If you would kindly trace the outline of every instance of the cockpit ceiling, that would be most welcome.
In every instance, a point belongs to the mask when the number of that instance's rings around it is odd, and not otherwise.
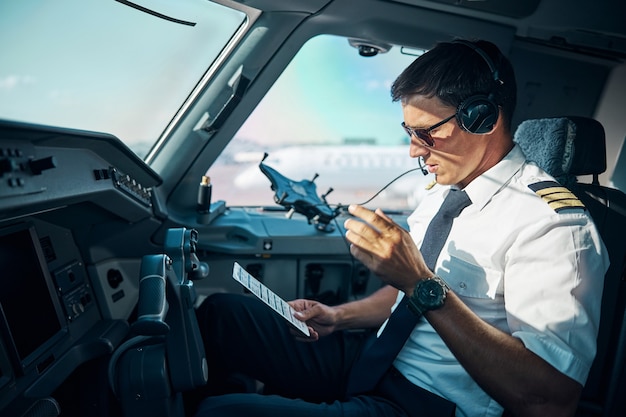
[[[382,9],[389,3],[393,3],[460,16],[467,16],[488,22],[513,27],[517,37],[529,41],[559,48],[622,61],[626,59],[626,26],[623,21],[626,14],[626,2],[619,0],[592,2],[573,2],[569,0],[534,0],[512,1],[478,0],[388,0],[368,1],[360,0],[364,3],[362,14],[381,16],[376,10],[378,3]],[[234,0],[239,3],[266,12],[293,12],[313,14],[323,14],[342,9],[327,6],[353,0],[295,0],[289,3],[282,0]]]
[[[507,2],[490,0],[390,0],[394,2],[444,11],[456,14],[469,15],[516,27],[516,35],[521,38],[568,49],[621,59],[626,59],[626,26],[623,21],[626,14],[626,2],[618,0],[594,2],[572,2],[568,0],[531,0]]]
[[[540,0],[532,0],[508,2],[483,0],[426,0],[429,2],[450,5],[460,8],[486,12],[498,15],[519,18],[527,17],[533,14],[539,6]],[[399,2],[410,4],[417,4],[422,3],[425,1],[405,0],[400,0]]]

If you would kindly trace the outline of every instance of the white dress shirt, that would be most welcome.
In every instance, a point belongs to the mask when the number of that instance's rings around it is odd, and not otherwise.
[[[520,148],[516,146],[502,161],[469,184],[465,189],[473,202],[455,220],[447,241],[437,261],[436,271],[469,308],[489,324],[521,340],[525,346],[564,374],[584,385],[596,350],[595,342],[599,323],[603,278],[608,266],[608,255],[592,221],[584,209],[576,208],[555,211],[554,207],[532,190],[528,185],[555,180],[535,165],[527,162]],[[457,404],[457,416],[496,416],[502,414],[502,407],[479,387],[459,363],[427,320],[422,318],[394,362],[395,367],[410,381]],[[412,237],[419,247],[429,223],[441,204],[450,187],[435,185],[408,219]]]

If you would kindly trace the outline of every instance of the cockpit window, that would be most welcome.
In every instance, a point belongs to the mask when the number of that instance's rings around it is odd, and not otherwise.
[[[135,1],[31,0],[0,3],[0,118],[26,122],[110,133],[118,137],[140,156],[144,157],[211,64],[246,18],[245,14],[205,0],[183,0]]]
[[[265,163],[294,181],[316,178],[318,196],[333,188],[326,200],[332,204],[363,203],[400,174],[419,165],[409,157],[408,137],[401,127],[402,113],[400,104],[392,102],[390,95],[391,82],[423,51],[408,52],[394,45],[386,52],[363,57],[347,38],[322,34],[307,42],[301,49],[207,173],[213,184],[213,198],[223,199],[231,206],[275,206],[269,181],[257,166],[267,152]],[[432,178],[426,177],[419,171],[415,171],[395,182],[371,202],[368,206],[404,210],[412,207]]]

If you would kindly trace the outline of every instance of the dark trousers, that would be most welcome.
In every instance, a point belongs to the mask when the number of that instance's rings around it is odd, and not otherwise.
[[[397,372],[389,372],[374,393],[346,398],[345,393],[348,373],[363,344],[363,333],[338,332],[311,343],[297,341],[291,333],[287,323],[263,303],[251,297],[229,294],[217,294],[208,298],[198,310],[198,318],[204,341],[209,369],[209,382],[201,395],[206,397],[199,406],[196,417],[239,416],[345,416],[377,416],[402,417],[451,415],[454,409],[452,404],[411,384]],[[232,393],[238,389],[232,375],[244,375],[262,382],[264,395],[249,393]]]

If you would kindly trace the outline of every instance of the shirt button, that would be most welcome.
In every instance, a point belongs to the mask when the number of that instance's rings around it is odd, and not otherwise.
[[[461,282],[459,285],[459,286],[461,289],[465,289],[467,288],[467,284],[465,282]]]

